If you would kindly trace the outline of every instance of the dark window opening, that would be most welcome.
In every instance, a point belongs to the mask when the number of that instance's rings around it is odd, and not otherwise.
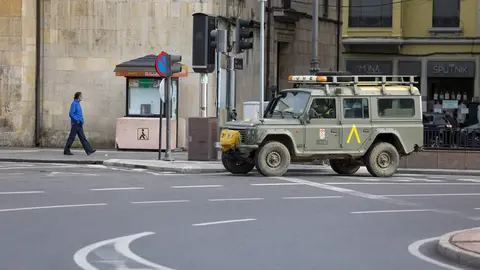
[[[388,28],[392,27],[392,15],[393,11],[392,0],[350,0],[349,15],[349,27],[367,27],[384,28]]]
[[[460,0],[433,0],[433,10],[432,27],[460,27]]]

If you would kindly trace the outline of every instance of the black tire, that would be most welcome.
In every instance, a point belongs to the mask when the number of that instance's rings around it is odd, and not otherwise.
[[[247,174],[253,170],[254,166],[254,164],[250,163],[230,157],[226,153],[222,153],[222,163],[225,169],[230,173],[239,175],[240,174]]]
[[[400,156],[396,148],[392,144],[384,142],[381,142],[376,144],[370,149],[365,157],[365,164],[368,171],[372,176],[377,177],[391,177],[395,173],[397,169],[399,164]]]
[[[355,173],[359,170],[360,166],[359,164],[353,163],[349,160],[330,160],[330,165],[331,167],[337,174],[342,175],[351,175]]]
[[[283,144],[275,141],[271,141],[262,146],[257,152],[255,159],[255,165],[259,173],[265,176],[271,177],[274,176],[281,176],[285,174],[290,164],[291,160],[290,152],[287,147]]]

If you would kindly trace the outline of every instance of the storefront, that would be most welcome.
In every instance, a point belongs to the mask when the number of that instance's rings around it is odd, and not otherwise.
[[[373,61],[365,60],[367,61],[361,60],[346,60],[346,69],[354,75],[393,75],[393,61]],[[374,80],[374,78],[371,79]]]
[[[162,149],[165,149],[166,143],[166,101],[164,97],[165,89],[165,80],[156,73],[155,68],[156,55],[150,55],[122,63],[116,66],[115,70],[116,76],[121,76],[126,78],[126,93],[125,116],[117,119],[116,130],[116,144],[118,149],[154,150],[158,150],[159,142],[159,119],[162,119]],[[182,72],[173,75],[171,81],[171,94],[172,98],[171,119],[171,148],[182,148],[186,147],[186,120],[178,117],[178,100],[180,85],[180,78],[188,76],[188,72],[186,66],[182,66]]]

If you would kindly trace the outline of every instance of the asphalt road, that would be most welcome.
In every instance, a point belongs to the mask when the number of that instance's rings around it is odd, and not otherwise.
[[[324,174],[314,175],[296,174],[278,178],[267,178],[254,174],[240,177],[225,174],[197,175],[165,174],[136,169],[109,168],[97,165],[69,165],[0,163],[0,269],[30,270],[71,269],[105,270],[109,269],[220,270],[270,269],[274,270],[347,269],[369,270],[440,269],[466,269],[438,257],[435,252],[435,239],[421,241],[439,236],[450,231],[479,226],[480,220],[480,177],[452,176],[399,175],[389,179],[378,179],[363,175],[348,177]]]

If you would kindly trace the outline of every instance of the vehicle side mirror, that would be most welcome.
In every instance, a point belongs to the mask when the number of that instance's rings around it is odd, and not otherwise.
[[[310,109],[308,115],[308,120],[312,119],[310,118],[315,118],[315,113],[314,109]]]

